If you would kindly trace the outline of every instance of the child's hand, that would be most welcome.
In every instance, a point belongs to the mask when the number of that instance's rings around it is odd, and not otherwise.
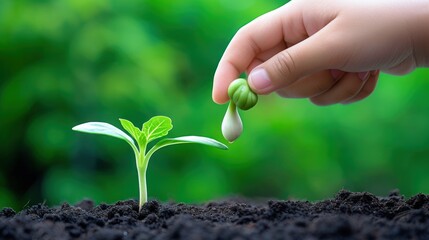
[[[360,100],[368,96],[374,90],[378,77],[379,70],[394,74],[404,74],[413,70],[418,66],[428,65],[428,55],[429,30],[426,26],[429,18],[429,1],[425,0],[406,1],[402,0],[365,0],[361,1],[343,0],[294,0],[287,4],[254,20],[240,29],[231,41],[220,61],[214,77],[213,100],[219,104],[228,101],[227,89],[229,84],[243,72],[249,73],[249,84],[257,94],[267,94],[275,92],[282,96],[292,98],[310,98],[313,103],[320,105],[339,103],[348,103]]]

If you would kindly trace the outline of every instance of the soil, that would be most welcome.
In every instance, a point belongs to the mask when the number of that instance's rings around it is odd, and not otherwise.
[[[161,203],[157,201],[151,201],[145,204],[139,213],[137,201],[131,200],[118,202],[112,205],[102,204],[95,207],[93,201],[85,200],[73,206],[65,203],[60,206],[51,208],[43,204],[34,205],[17,213],[12,209],[4,207],[0,212],[0,239],[53,239],[57,240],[66,239],[120,240],[133,239],[185,239],[189,240],[206,239],[271,239],[384,239],[429,239],[429,195],[419,194],[407,200],[396,191],[385,197],[377,197],[369,193],[350,192],[343,189],[332,199],[317,202],[268,200],[256,203],[249,200],[237,199],[230,199],[198,205],[178,203]]]

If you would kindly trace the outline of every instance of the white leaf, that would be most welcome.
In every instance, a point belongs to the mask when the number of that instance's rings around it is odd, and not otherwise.
[[[76,126],[71,129],[73,130],[88,133],[94,134],[98,134],[110,136],[125,140],[127,142],[134,147],[134,143],[133,139],[121,130],[110,124],[102,122],[88,122]]]

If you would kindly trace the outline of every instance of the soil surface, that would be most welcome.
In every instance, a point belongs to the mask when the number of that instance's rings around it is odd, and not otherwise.
[[[283,201],[273,200],[255,203],[248,200],[234,199],[212,202],[200,205],[194,205],[178,203],[161,203],[157,201],[151,201],[145,204],[139,213],[136,200],[120,201],[113,205],[101,204],[95,207],[92,201],[83,201],[73,206],[65,203],[61,206],[50,208],[42,204],[35,205],[16,213],[13,209],[3,208],[0,212],[0,239],[53,239],[57,240],[68,239],[97,239],[104,240],[149,239],[185,239],[189,240],[206,239],[271,239],[420,239],[429,239],[429,195],[419,194],[409,199],[405,199],[397,192],[392,192],[388,197],[377,197],[369,193],[358,193],[342,190],[332,199],[312,203],[307,201]]]

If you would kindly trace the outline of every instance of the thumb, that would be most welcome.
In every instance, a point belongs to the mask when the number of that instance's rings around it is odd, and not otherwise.
[[[318,32],[306,39],[278,53],[269,59],[253,69],[249,75],[249,85],[257,94],[268,94],[284,87],[294,82],[303,77],[328,69],[337,69],[341,67],[341,62],[343,62],[341,58],[340,53],[344,55],[343,47],[337,43],[339,38],[332,35],[328,28],[329,25]]]

